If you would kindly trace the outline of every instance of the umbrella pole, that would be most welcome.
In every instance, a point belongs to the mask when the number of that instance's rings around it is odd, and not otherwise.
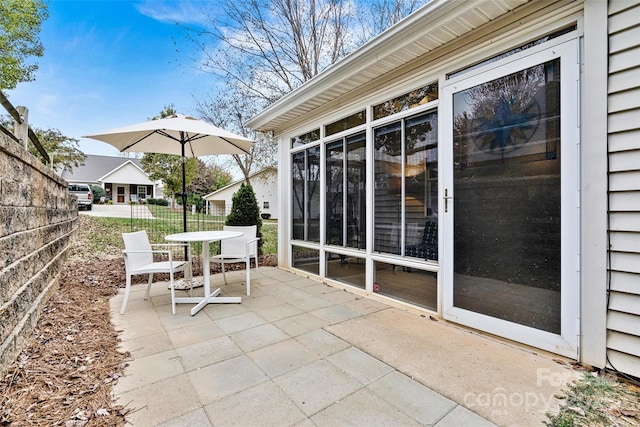
[[[187,197],[185,181],[186,177],[185,168],[185,162],[186,160],[184,156],[184,152],[183,151],[182,162],[182,177],[183,183],[182,192],[183,218],[183,231],[187,233],[187,206],[186,208]]]
[[[182,174],[182,194],[183,216],[183,231],[187,233],[187,222],[186,203],[187,199],[186,186],[186,178],[185,165],[186,161],[185,154],[185,146],[186,142],[184,139],[184,135],[181,131],[181,140]],[[188,250],[185,246],[184,254],[185,260],[187,260]]]

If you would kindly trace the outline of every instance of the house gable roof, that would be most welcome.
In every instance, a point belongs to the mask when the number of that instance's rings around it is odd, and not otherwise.
[[[208,200],[214,200],[216,196],[221,193],[225,192],[229,189],[235,187],[239,187],[246,180],[243,178],[227,185],[219,189],[204,196],[203,199]],[[274,167],[267,167],[249,176],[249,180],[260,175],[263,175],[268,173],[277,174],[277,169]]]
[[[249,120],[247,124],[252,129],[265,132],[271,131],[277,134],[289,124],[318,110],[337,99],[358,99],[350,94],[373,83],[378,79],[425,55],[443,49],[477,29],[515,11],[528,3],[541,9],[553,3],[548,1],[512,0],[485,0],[463,1],[433,0],[352,53],[277,101]],[[478,40],[469,40],[472,44]]]
[[[105,175],[99,178],[99,181],[103,182],[109,180],[109,178],[121,172],[126,169],[132,170],[137,172],[146,176],[146,174],[139,165],[133,162],[129,158],[129,160],[116,167],[116,168],[110,171]],[[113,179],[110,180],[113,181]]]
[[[99,182],[106,182],[125,183],[141,185],[152,185],[154,184],[146,173],[138,166],[131,162],[126,162],[104,176],[100,178]]]
[[[90,183],[98,183],[103,181],[103,178],[108,176],[126,164],[132,164],[144,174],[142,170],[140,160],[132,158],[94,155],[87,155],[85,159],[84,165],[77,167],[70,171],[65,168],[60,175],[62,178],[70,182],[74,181]]]

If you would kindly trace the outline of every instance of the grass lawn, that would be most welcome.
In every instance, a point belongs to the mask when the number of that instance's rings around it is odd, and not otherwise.
[[[148,205],[153,215],[153,219],[136,217],[134,212],[134,218],[117,218],[80,215],[79,227],[90,227],[92,231],[92,237],[85,245],[83,252],[99,254],[100,253],[108,253],[120,255],[123,248],[122,233],[142,230],[146,230],[152,243],[165,243],[164,236],[183,231],[182,212],[173,210],[167,207],[152,205]],[[263,249],[263,255],[277,254],[277,220],[263,221],[262,231]],[[223,228],[225,218],[210,216],[201,216],[198,221],[193,221],[191,215],[188,215],[188,230],[218,230]],[[199,253],[202,244],[194,243],[193,250]]]

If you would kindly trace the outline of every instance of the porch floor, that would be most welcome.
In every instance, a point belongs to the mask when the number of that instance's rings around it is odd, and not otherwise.
[[[352,425],[356,426],[423,425],[450,426],[514,425],[541,426],[547,412],[556,412],[558,404],[556,397],[577,374],[563,358],[472,331],[389,302],[383,298],[364,296],[273,267],[260,267],[258,277],[252,269],[251,297],[245,295],[244,271],[228,273],[229,285],[225,286],[220,275],[212,275],[212,289],[221,285],[223,296],[242,296],[242,304],[210,304],[194,316],[189,316],[190,304],[178,304],[176,316],[171,316],[170,297],[166,282],[153,285],[149,301],[143,299],[145,285],[133,285],[126,314],[118,315],[123,293],[111,299],[112,320],[122,339],[122,349],[131,352],[132,360],[113,390],[119,403],[132,410],[127,419],[132,425],[191,426],[235,425],[314,426]]]

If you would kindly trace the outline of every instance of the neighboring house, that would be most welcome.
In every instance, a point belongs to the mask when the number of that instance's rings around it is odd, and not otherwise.
[[[270,167],[262,170],[250,176],[249,181],[253,189],[263,218],[267,216],[271,219],[278,219],[278,203],[277,168]],[[226,215],[230,212],[232,205],[232,199],[234,194],[246,180],[241,179],[205,196],[207,214],[216,215]]]
[[[83,166],[77,167],[70,171],[65,169],[60,173],[61,177],[69,182],[84,183],[92,185],[98,185],[105,189],[108,199],[112,200],[114,204],[122,204],[143,199],[164,197],[160,184],[151,180],[141,167],[140,160],[131,158],[94,155],[87,155]]]
[[[313,275],[325,281],[416,309],[437,317],[599,367],[606,367],[640,377],[640,33],[640,1],[496,0],[459,1],[435,0],[252,118],[248,124],[252,129],[271,133],[280,143],[279,174],[279,266]]]

